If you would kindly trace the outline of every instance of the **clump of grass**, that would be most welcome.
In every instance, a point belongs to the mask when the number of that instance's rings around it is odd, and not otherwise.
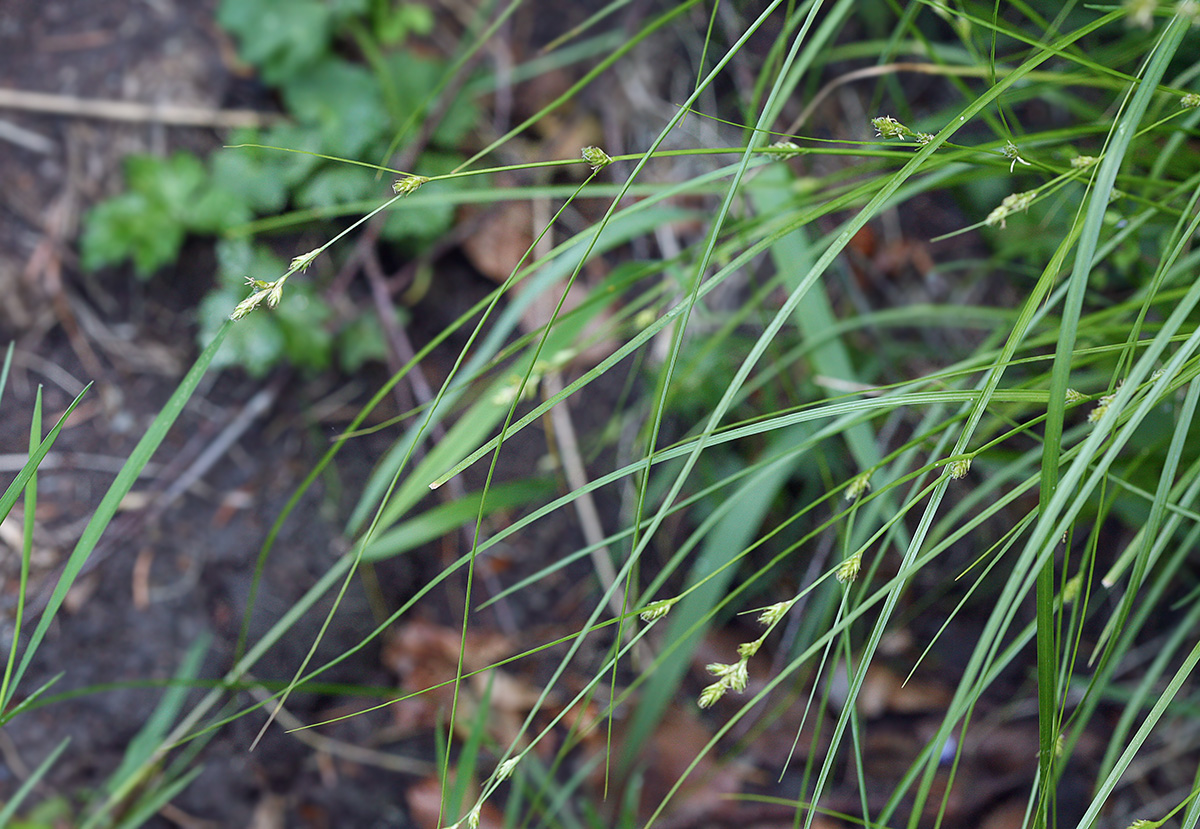
[[[507,280],[451,327],[471,332],[439,390],[401,426],[345,527],[355,544],[267,634],[248,645],[218,686],[141,754],[107,804],[118,804],[176,747],[228,721],[218,710],[265,652],[330,590],[337,598],[320,631],[335,621],[337,604],[364,565],[413,550],[420,539],[466,527],[470,548],[369,633],[363,646],[406,618],[447,579],[462,584],[461,643],[441,746],[442,825],[476,827],[490,805],[512,826],[653,825],[697,795],[686,786],[736,750],[748,757],[794,698],[808,699],[771,801],[808,827],[835,802],[857,804],[852,820],[878,825],[955,823],[951,793],[969,783],[967,750],[981,710],[1004,715],[992,688],[1009,669],[1023,669],[1039,735],[1021,796],[1031,825],[1183,817],[1195,824],[1194,787],[1139,804],[1117,790],[1138,756],[1173,740],[1200,651],[1188,643],[1199,605],[1185,584],[1200,470],[1192,422],[1200,395],[1194,238],[1200,224],[1196,173],[1195,8],[1094,10],[1070,5],[1049,22],[1023,7],[1005,10],[843,3],[769,3],[753,18],[733,10],[723,39],[719,9],[697,29],[686,1],[651,19],[559,100],[491,142],[451,174],[402,171],[390,209],[438,198],[438,184],[495,170],[481,161],[662,31],[694,32],[701,56],[688,89],[653,137],[633,152],[579,148],[590,175],[569,189],[491,185],[470,192],[482,199],[555,199],[555,220],[582,197],[604,199],[604,216],[573,234],[551,220]],[[488,599],[517,601],[579,561],[591,561],[596,588],[569,636],[531,643],[505,664],[557,654],[515,735],[498,741],[483,706],[461,726],[464,683],[501,663],[467,670],[464,650],[477,616],[480,557],[563,511],[576,511],[588,534],[581,550],[547,552],[538,572]],[[973,637],[929,735],[893,781],[871,778],[865,756],[872,725],[857,704],[891,634],[927,631],[904,672],[918,678],[952,624]],[[986,253],[973,261],[940,261],[922,276],[952,284],[940,297],[915,284],[895,307],[874,301],[847,252],[869,222],[892,223],[921,239],[922,210],[945,203]],[[638,393],[608,415],[617,440],[589,464],[566,465],[579,447],[557,431],[566,487],[496,485],[495,475],[515,434],[580,400],[591,403],[599,379],[627,370]],[[665,780],[655,777],[653,732],[678,709],[708,725],[707,739]],[[817,137],[796,102],[822,98],[854,70],[866,116]],[[1087,760],[1089,801],[1075,814],[1056,795],[1085,734],[1102,733],[1108,748]],[[637,247],[652,252],[588,287],[604,300],[566,311],[567,292],[591,262]],[[764,626],[708,664],[708,686],[688,675],[702,642],[752,612]],[[284,289],[327,245],[258,280],[235,318],[288,300]],[[346,446],[373,406],[449,336],[448,329],[396,374],[330,449],[301,490]],[[661,150],[698,119],[729,121],[730,145]],[[676,156],[711,165],[676,182],[642,186],[648,168]],[[430,509],[424,499],[478,465],[482,484]],[[316,642],[270,709],[331,667],[315,664]],[[920,108],[905,99],[907,73],[922,73],[943,92]],[[544,292],[554,310],[536,329],[521,329],[523,307]],[[1119,671],[1152,636],[1159,649],[1134,683]],[[712,91],[736,67],[752,80],[731,102]],[[166,412],[132,460],[143,465],[171,419]],[[14,677],[14,688],[54,612],[48,608]],[[703,223],[689,243],[662,231],[676,222]],[[571,359],[599,341],[606,353],[592,366]],[[602,515],[587,504],[611,493],[619,508]],[[770,34],[770,49],[751,56],[747,43]],[[506,525],[487,520],[500,509],[518,510]],[[479,772],[484,780],[472,798],[464,781]],[[192,372],[207,369],[219,337]],[[260,554],[265,560],[288,509]]]

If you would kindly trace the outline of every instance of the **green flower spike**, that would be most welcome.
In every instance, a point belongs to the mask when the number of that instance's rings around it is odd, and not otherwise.
[[[856,477],[847,485],[844,496],[847,501],[855,501],[871,490],[870,477],[870,472],[865,472]]]
[[[949,475],[952,480],[957,480],[966,476],[970,469],[971,463],[971,458],[961,458],[951,462],[948,466],[948,471]]]
[[[871,122],[878,135],[886,139],[899,138],[907,138],[913,135],[913,131],[901,123],[891,116],[873,118]]]
[[[834,576],[840,583],[845,584],[851,583],[856,580],[861,568],[862,552],[858,552],[844,560],[834,571]]]
[[[322,249],[318,248],[296,257],[291,260],[289,272],[305,272],[319,254]]]
[[[728,686],[721,680],[704,688],[701,692],[698,699],[698,704],[700,708],[709,708],[724,696]]]
[[[639,615],[643,622],[649,623],[658,620],[666,615],[674,604],[678,602],[679,598],[675,598],[660,600],[650,603]]]
[[[984,223],[989,226],[999,225],[1002,229],[1006,227],[1006,218],[1014,213],[1026,210],[1032,203],[1037,191],[1026,191],[1007,196],[1003,199],[1002,203],[989,214]]]
[[[426,177],[414,174],[407,174],[396,180],[393,184],[394,193],[401,196],[409,196],[425,183],[430,180]]]
[[[597,173],[612,163],[612,159],[601,148],[594,146],[589,146],[582,149],[582,157],[588,163],[591,168],[593,173]]]
[[[254,293],[238,304],[230,316],[231,320],[235,321],[239,320],[247,315],[265,301],[271,306],[278,303],[281,292],[281,285],[261,280],[251,277],[247,277],[247,284],[255,289]]]
[[[782,160],[793,158],[802,154],[802,150],[796,143],[786,140],[780,140],[771,144],[767,149],[776,151],[777,157]]]
[[[791,608],[795,600],[791,600],[777,603],[766,608],[761,614],[758,619],[759,623],[765,626],[773,625],[779,621]]]

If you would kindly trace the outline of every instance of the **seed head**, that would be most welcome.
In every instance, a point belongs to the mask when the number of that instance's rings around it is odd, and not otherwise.
[[[269,294],[273,291],[273,287],[272,283],[263,283],[268,285],[269,287],[257,290],[237,305],[235,309],[230,315],[230,319],[234,321],[239,320],[247,315],[261,304],[264,300],[268,299]],[[255,279],[255,283],[259,282]]]
[[[763,643],[763,639],[761,638],[749,642],[743,643],[738,646],[738,655],[744,661],[753,657],[758,651]]]
[[[881,137],[889,139],[894,138],[906,138],[914,134],[911,130],[891,116],[873,118],[871,122],[877,133]]]
[[[758,618],[758,622],[765,626],[769,626],[778,622],[790,609],[795,600],[776,603],[766,608]]]
[[[776,151],[776,154],[779,159],[784,160],[792,158],[802,154],[802,150],[796,143],[786,140],[780,140],[769,145],[768,149]]]
[[[1126,24],[1131,27],[1138,27],[1148,30],[1152,27],[1154,14],[1158,5],[1158,0],[1125,0],[1124,5],[1126,16]]]
[[[1012,194],[1004,198],[1001,204],[990,213],[985,221],[985,225],[992,226],[999,224],[1001,228],[1006,228],[1006,218],[1013,213],[1026,210],[1030,205],[1036,195],[1036,191],[1027,191],[1020,193]]]
[[[293,273],[297,271],[303,273],[313,262],[320,252],[320,248],[318,248],[296,257],[292,259],[289,270]]]
[[[728,686],[721,680],[704,688],[701,692],[698,699],[698,704],[700,708],[709,708],[724,696]]]
[[[588,163],[591,168],[593,173],[597,173],[612,163],[612,159],[601,148],[594,146],[589,146],[582,149],[582,157]]]
[[[680,599],[676,597],[668,599],[660,600],[651,603],[639,614],[642,621],[649,623],[653,622],[667,615],[673,605]]]
[[[425,183],[430,180],[426,177],[414,174],[407,174],[393,182],[393,190],[397,195],[406,196],[410,195]]]
[[[1075,602],[1079,595],[1081,588],[1081,574],[1077,575],[1068,580],[1063,589],[1062,596],[1062,600],[1064,604],[1069,605]]]
[[[834,572],[835,577],[841,584],[847,584],[856,580],[861,568],[861,552],[856,552],[841,563]]]
[[[855,501],[871,489],[870,478],[870,472],[864,472],[853,479],[847,487],[845,493],[845,499],[848,501]]]
[[[510,777],[521,759],[521,755],[518,755],[502,762],[497,768],[496,773],[496,778],[497,782],[505,780]]]
[[[970,469],[971,463],[970,457],[954,460],[948,466],[949,477],[953,480],[957,480],[966,476]]]

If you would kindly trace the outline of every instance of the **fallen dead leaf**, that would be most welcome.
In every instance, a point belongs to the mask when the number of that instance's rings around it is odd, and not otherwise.
[[[915,677],[906,682],[903,676],[887,667],[877,663],[868,670],[858,697],[858,709],[866,718],[876,718],[886,713],[909,714],[925,713],[945,710],[952,696],[951,690],[945,686]]]
[[[703,723],[695,712],[682,706],[671,706],[664,714],[639,760],[645,770],[639,806],[643,818],[647,818],[667,796],[674,785],[687,772],[687,778],[673,796],[666,812],[672,821],[686,824],[692,819],[703,815],[707,819],[715,820],[732,815],[738,809],[737,802],[726,797],[741,791],[744,783],[757,774],[755,769],[739,761],[721,762],[711,751],[700,756],[712,737],[712,731]],[[598,793],[604,782],[602,773],[591,781]],[[689,774],[688,771],[697,757],[701,757]]]
[[[267,793],[256,805],[247,829],[283,829],[285,825],[285,801],[282,796],[272,793]]]
[[[420,829],[442,829],[449,822],[442,810],[443,789],[440,775],[432,775],[419,780],[408,788],[405,793],[406,802],[413,824]],[[503,813],[490,803],[484,802],[479,814],[479,829],[503,829],[504,824]],[[461,808],[464,813],[473,806],[478,797],[479,790],[476,781],[472,781],[464,794]],[[455,786],[453,769],[447,780],[447,785],[453,791]]]
[[[516,201],[488,208],[482,212],[465,207],[460,218],[465,222],[478,215],[477,229],[463,240],[462,249],[472,266],[482,274],[496,283],[503,283],[517,267],[533,242],[531,204],[527,201]]]

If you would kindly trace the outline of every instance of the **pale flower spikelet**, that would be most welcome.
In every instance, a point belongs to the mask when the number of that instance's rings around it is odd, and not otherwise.
[[[765,626],[770,626],[775,624],[790,610],[794,603],[794,599],[784,602],[780,602],[765,608],[758,618],[758,622]]]
[[[1126,24],[1131,27],[1136,27],[1148,30],[1152,29],[1154,14],[1158,5],[1158,0],[1126,0],[1123,4],[1126,16]]]
[[[989,214],[984,223],[989,226],[999,225],[1002,229],[1006,227],[1006,218],[1016,212],[1022,212],[1028,208],[1036,195],[1036,191],[1026,191],[1026,192],[1011,194],[1003,199],[1001,205],[997,207]]]
[[[497,782],[501,782],[507,779],[511,776],[521,759],[522,755],[518,755],[502,762],[497,768],[495,775]]]
[[[891,116],[884,116],[871,119],[871,123],[876,131],[878,136],[888,139],[897,138],[906,138],[912,136],[914,132]]]
[[[1077,574],[1066,582],[1063,589],[1062,596],[1062,600],[1065,605],[1071,605],[1077,600],[1081,590],[1082,582],[1081,574]]]
[[[260,305],[268,294],[268,290],[259,290],[252,294],[237,305],[230,316],[230,320],[237,321],[244,317]]]
[[[405,196],[410,195],[430,180],[426,177],[414,174],[407,174],[393,182],[393,190],[396,195]]]
[[[589,146],[582,149],[582,156],[585,162],[591,167],[593,174],[597,173],[611,164],[613,160],[603,150],[595,146]]]
[[[776,151],[777,157],[782,160],[793,158],[802,154],[802,150],[796,143],[786,140],[780,140],[771,144],[767,149]]]
[[[748,681],[747,659],[744,658],[733,664],[717,663],[709,664],[706,669],[728,687],[738,692],[744,691]]]
[[[870,472],[865,472],[855,477],[847,486],[845,492],[845,500],[850,501],[855,501],[871,490],[870,477]]]
[[[1007,158],[1011,160],[1010,169],[1010,173],[1014,172],[1016,164],[1020,163],[1026,166],[1031,166],[1031,164],[1020,156],[1018,149],[1012,141],[1007,140],[1002,150],[1002,154]]]
[[[639,615],[643,622],[650,623],[666,616],[675,603],[679,601],[678,597],[669,599],[659,600],[651,603],[642,610]]]
[[[727,688],[726,683],[719,681],[704,688],[701,692],[698,699],[698,704],[700,708],[709,708],[725,695]]]
[[[1095,406],[1088,416],[1088,422],[1093,423],[1099,422],[1103,417],[1115,399],[1123,381],[1118,383],[1113,392],[1100,398]]]
[[[1180,102],[1181,106],[1186,109],[1190,109],[1200,107],[1200,93],[1189,93],[1181,97]]]
[[[712,663],[705,668],[718,678],[716,682],[706,687],[702,690],[698,699],[698,705],[702,708],[710,707],[723,697],[728,690],[733,690],[739,693],[744,691],[748,682],[748,670],[747,665],[748,657],[743,657],[736,663],[729,664],[721,663]]]
[[[289,272],[305,272],[319,254],[322,249],[318,248],[296,257],[291,260]]]
[[[835,578],[842,584],[849,584],[856,580],[860,572],[862,556],[861,552],[857,552],[843,561],[836,569],[834,573]]]
[[[1098,400],[1096,405],[1088,415],[1088,422],[1093,423],[1099,422],[1103,417],[1116,396],[1115,393],[1103,397]]]
[[[743,660],[747,660],[753,657],[758,651],[763,643],[764,639],[760,638],[749,642],[743,643],[738,646],[738,655]]]
[[[966,476],[970,469],[971,465],[971,457],[957,459],[948,464],[948,473],[951,480],[959,480]]]

